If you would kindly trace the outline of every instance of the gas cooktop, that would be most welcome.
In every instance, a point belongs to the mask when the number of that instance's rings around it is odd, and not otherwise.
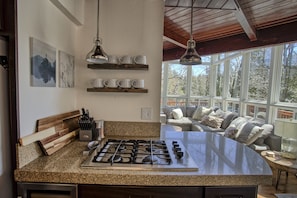
[[[186,150],[182,142],[178,141],[152,140],[130,140],[108,139],[105,144],[99,146],[81,165],[81,167],[86,168],[114,169],[129,170],[144,170],[167,171],[197,171],[198,167],[193,160]]]

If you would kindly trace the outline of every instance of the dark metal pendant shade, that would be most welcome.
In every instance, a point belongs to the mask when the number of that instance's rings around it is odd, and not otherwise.
[[[96,36],[95,45],[91,51],[87,54],[86,59],[88,62],[93,63],[106,63],[108,60],[108,56],[104,51],[102,48],[101,43],[102,45],[101,39],[99,37],[99,10],[100,0],[98,0],[97,13],[97,34]]]
[[[190,0],[192,1],[191,8],[191,27],[190,36],[190,40],[188,40],[187,45],[187,49],[185,53],[180,59],[180,64],[185,65],[195,65],[202,64],[202,61],[200,56],[197,52],[195,48],[196,47],[196,43],[194,39],[193,38],[192,34],[193,22],[193,6],[194,0]]]

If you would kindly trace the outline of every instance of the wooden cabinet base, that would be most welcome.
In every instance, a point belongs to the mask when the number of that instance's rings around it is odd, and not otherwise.
[[[257,186],[229,186],[207,187],[199,186],[195,187],[173,186],[165,186],[167,187],[159,186],[154,186],[150,187],[146,186],[119,186],[97,185],[93,185],[83,184],[78,186],[78,197],[81,198],[144,198],[179,198],[183,197],[190,198],[216,198],[220,197],[233,198],[246,198],[244,197],[253,198],[257,198]]]
[[[153,198],[178,198],[185,197],[189,198],[193,197],[198,198],[203,198],[203,188],[197,187],[162,187],[128,186],[115,186],[93,185],[79,185],[78,192],[79,198]]]

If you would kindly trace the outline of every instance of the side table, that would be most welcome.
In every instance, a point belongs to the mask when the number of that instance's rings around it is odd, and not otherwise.
[[[275,183],[275,187],[277,190],[278,186],[280,177],[282,171],[285,171],[287,175],[289,173],[297,174],[297,160],[295,159],[291,159],[282,157],[282,153],[280,152],[272,151],[262,151],[261,154],[266,160],[267,162],[270,166],[272,170],[273,174],[273,183]],[[272,155],[268,155],[267,152],[271,153],[271,152],[274,154]]]

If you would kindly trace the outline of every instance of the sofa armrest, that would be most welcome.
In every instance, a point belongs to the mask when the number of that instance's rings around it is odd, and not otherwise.
[[[264,141],[264,143],[268,145],[269,146],[271,150],[277,151],[281,151],[281,146],[282,138],[281,136],[273,135],[269,135]]]

